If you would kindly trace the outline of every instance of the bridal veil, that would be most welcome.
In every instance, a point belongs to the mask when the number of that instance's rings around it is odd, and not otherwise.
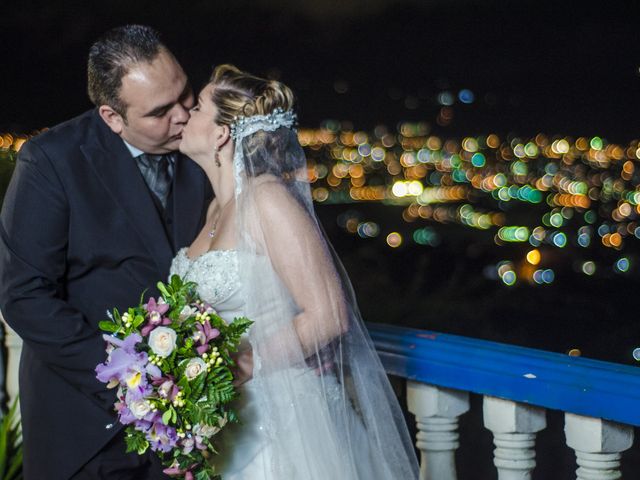
[[[293,111],[276,108],[264,114],[239,117],[230,125],[234,148],[234,164],[239,270],[247,316],[255,322],[248,334],[254,357],[253,383],[264,422],[261,428],[270,446],[270,466],[274,478],[407,480],[418,478],[417,462],[402,412],[361,318],[351,284],[341,263],[328,241],[314,212],[305,154],[298,140]]]

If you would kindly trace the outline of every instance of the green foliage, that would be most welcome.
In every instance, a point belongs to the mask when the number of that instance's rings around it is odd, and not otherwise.
[[[191,389],[189,397],[194,400],[199,399],[205,387],[205,381],[208,375],[202,374],[195,378],[191,382]]]
[[[226,367],[217,367],[210,375],[216,379],[208,385],[207,392],[207,401],[215,405],[230,403],[236,396],[236,392],[232,383],[233,379],[233,376],[230,370]]]
[[[192,405],[194,406],[191,409],[191,417],[194,424],[198,423],[202,425],[217,425],[220,417],[220,413],[216,405],[211,404],[207,403],[200,403]]]
[[[140,455],[144,454],[149,447],[149,443],[142,432],[134,430],[128,430],[125,439],[126,444],[127,448],[126,453],[135,452]]]
[[[119,326],[113,322],[111,321],[100,321],[99,324],[99,328],[104,331],[106,332],[113,333],[117,332],[119,330]]]
[[[23,478],[22,469],[22,442],[21,427],[19,419],[17,415],[18,402],[17,398],[0,423],[0,480],[19,480]]]
[[[218,476],[211,476],[210,472],[204,470],[199,472],[195,475],[195,480],[216,480],[222,477]]]

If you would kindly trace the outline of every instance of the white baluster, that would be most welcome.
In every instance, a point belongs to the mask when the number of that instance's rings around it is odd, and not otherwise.
[[[8,397],[8,405],[10,406],[18,394],[18,374],[19,364],[22,347],[22,341],[18,335],[11,329],[5,321],[0,311],[0,328],[4,325],[4,332],[5,344],[7,348],[6,368],[5,377],[5,386]]]
[[[633,446],[634,432],[631,426],[621,424],[597,418],[587,417],[569,413],[565,413],[565,433],[567,445],[575,451],[577,460],[578,468],[576,472],[577,480],[615,480],[621,478],[620,465],[621,453]]]
[[[408,408],[416,417],[418,431],[416,444],[421,453],[420,480],[456,480],[455,451],[459,446],[458,417],[469,410],[469,396],[468,392],[449,389],[408,381],[407,386],[407,396]]]
[[[536,433],[546,427],[546,413],[544,409],[489,396],[485,396],[483,402],[483,414],[485,427],[493,432],[495,445],[494,456],[494,464],[498,471],[498,480],[529,480],[536,465],[535,456],[535,445]]]

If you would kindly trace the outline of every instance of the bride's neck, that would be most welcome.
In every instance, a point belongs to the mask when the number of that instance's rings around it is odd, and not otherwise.
[[[209,167],[204,170],[210,182],[219,205],[224,205],[229,201],[233,199],[235,192],[235,179],[233,173],[233,167],[231,162],[222,162],[220,167],[214,165],[212,161]]]

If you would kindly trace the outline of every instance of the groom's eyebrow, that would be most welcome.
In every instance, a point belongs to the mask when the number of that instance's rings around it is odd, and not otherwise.
[[[178,98],[177,102],[173,102],[163,105],[156,107],[152,110],[143,116],[145,117],[162,116],[177,103],[181,102],[191,94],[191,86],[189,82],[187,82],[184,89]]]

